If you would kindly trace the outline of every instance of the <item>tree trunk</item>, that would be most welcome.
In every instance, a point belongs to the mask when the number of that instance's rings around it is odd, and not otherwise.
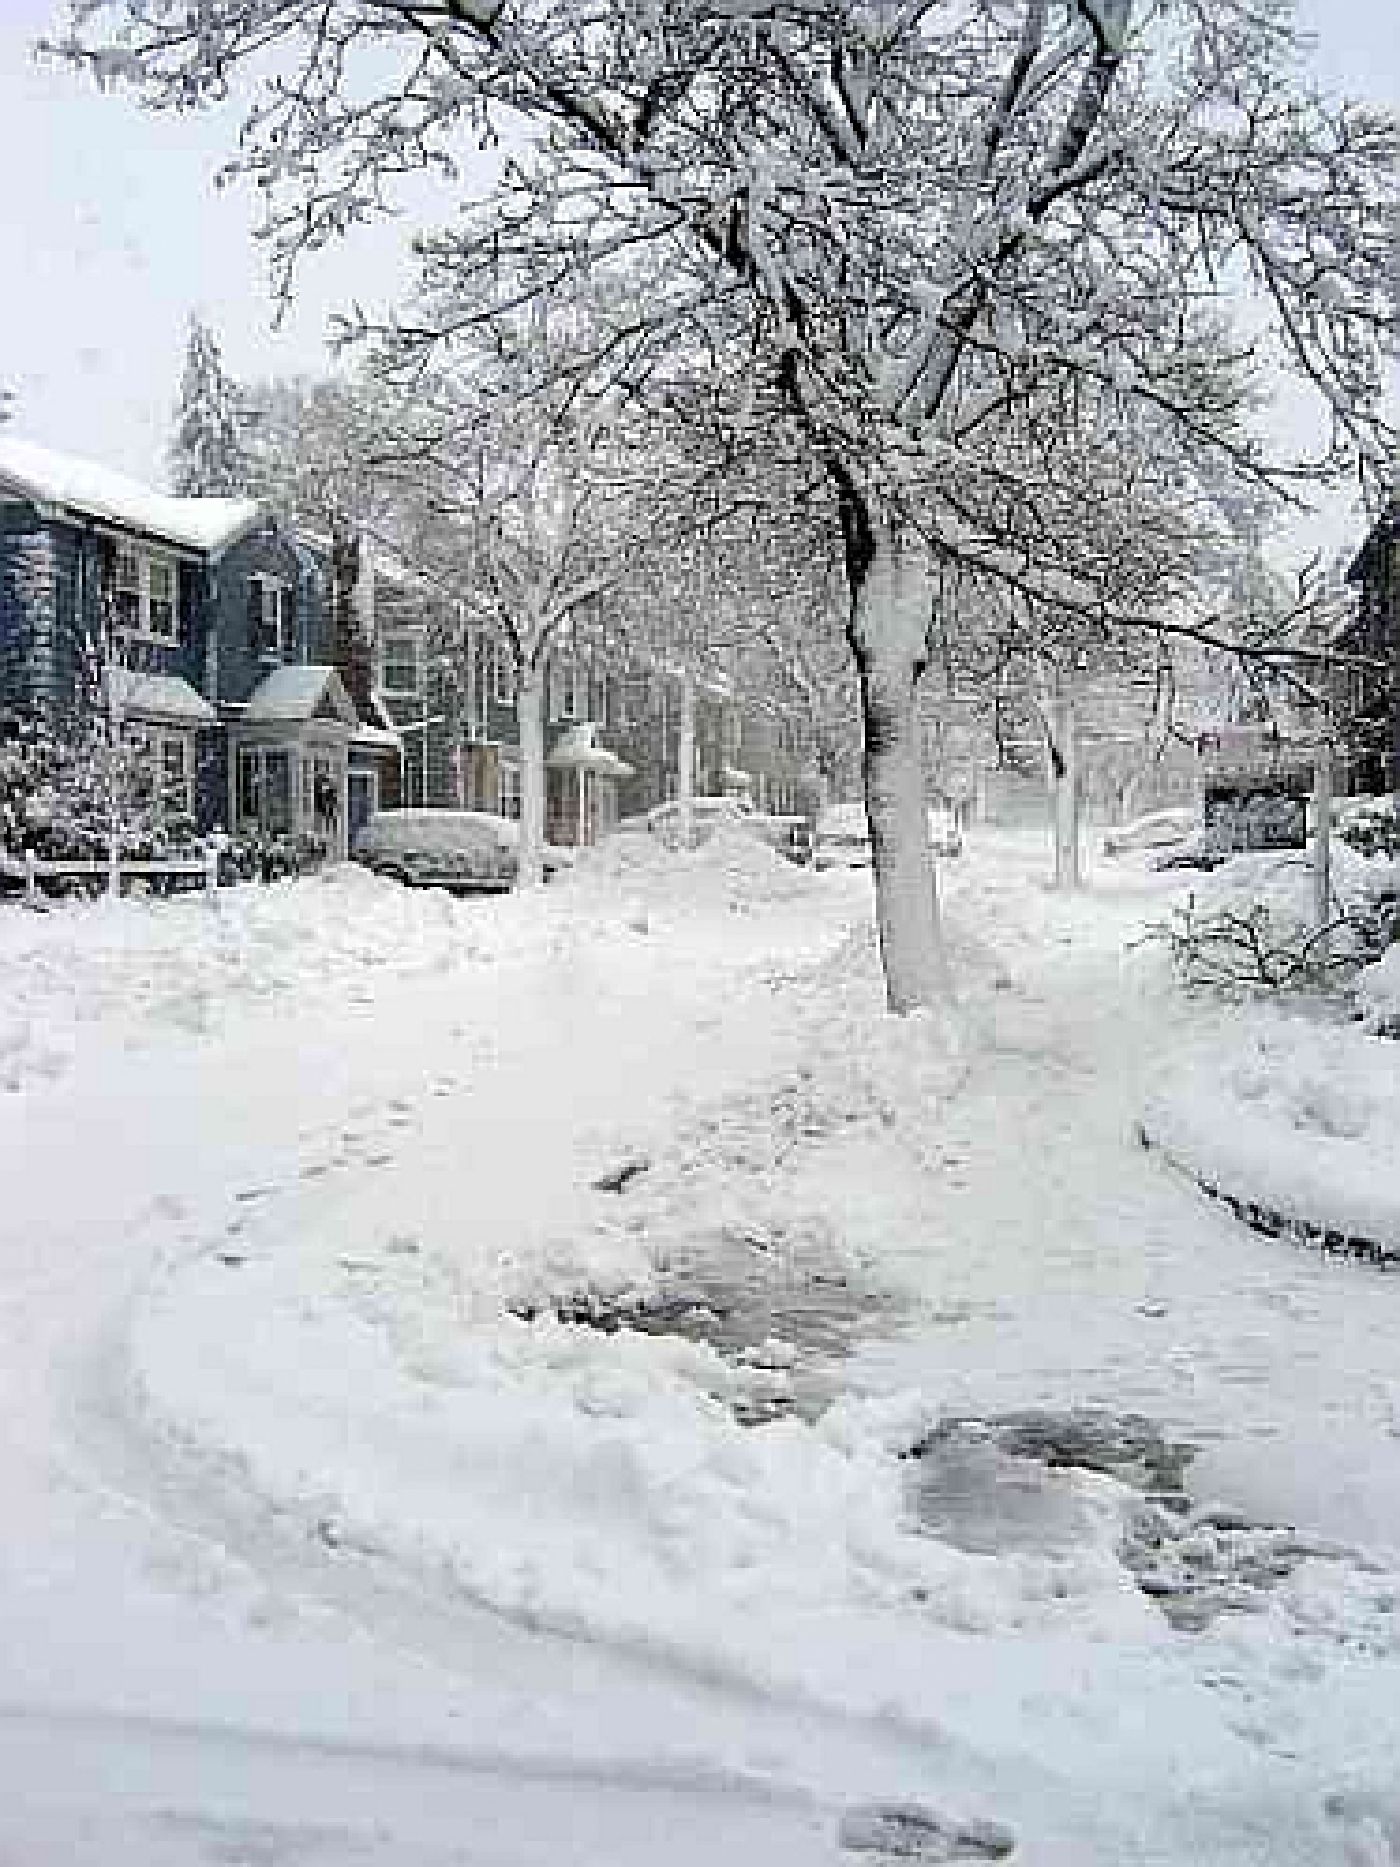
[[[925,668],[932,595],[927,567],[921,557],[884,538],[876,544],[853,603],[850,636],[859,671],[864,733],[863,760],[866,801],[873,856],[878,929],[889,1010],[903,1014],[947,999],[949,984],[941,940],[916,707],[917,686]]]
[[[1330,719],[1324,713],[1315,758],[1313,796],[1314,837],[1313,858],[1314,907],[1316,929],[1315,959],[1324,970],[1330,962],[1330,930],[1332,915],[1332,879],[1331,844],[1333,777],[1333,760]]]
[[[681,702],[679,726],[677,788],[680,847],[686,850],[694,849],[695,843],[694,777],[695,761],[696,696],[694,672],[686,666],[681,678]]]
[[[1082,885],[1080,822],[1080,797],[1076,725],[1072,698],[1062,676],[1057,674],[1052,692],[1043,710],[1054,851],[1054,882],[1056,889],[1073,890]]]
[[[543,665],[534,658],[525,658],[520,668],[517,701],[521,764],[521,807],[517,885],[522,888],[538,886],[543,882],[543,854],[545,838],[545,800],[544,709],[545,685]]]

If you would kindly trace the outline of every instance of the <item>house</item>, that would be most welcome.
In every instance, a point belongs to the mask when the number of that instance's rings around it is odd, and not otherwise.
[[[14,439],[0,437],[0,710],[64,720],[88,700],[94,646],[102,664],[100,710],[149,768],[170,813],[241,836],[306,839],[332,855],[344,855],[355,830],[379,809],[406,806],[486,810],[514,818],[520,812],[520,752],[514,656],[504,635],[468,616],[458,596],[439,579],[360,539],[335,541],[287,529],[257,500],[167,497],[106,469]],[[676,672],[627,652],[595,616],[552,646],[546,672],[546,837],[556,844],[592,843],[618,819],[676,794],[682,684]],[[702,681],[696,697],[695,781],[698,793],[744,796],[761,811],[803,808],[812,768],[789,712],[771,701],[742,697],[726,679]]]
[[[514,656],[503,633],[464,618],[459,604],[436,580],[378,554],[373,568],[376,693],[402,744],[403,797],[406,805],[483,810],[514,818],[520,815],[520,749]],[[633,774],[608,737],[615,737],[621,713],[621,688],[606,652],[571,639],[559,642],[550,657],[545,676],[546,834],[552,844],[591,844],[617,820],[619,785]]]
[[[1375,523],[1345,575],[1358,596],[1354,614],[1332,643],[1338,656],[1335,698],[1339,723],[1351,747],[1350,789],[1364,793],[1400,792],[1400,499]]]
[[[0,709],[62,721],[79,708],[97,663],[98,704],[120,735],[149,761],[171,812],[192,817],[200,830],[227,829],[237,836],[307,838],[332,856],[344,854],[353,817],[373,808],[380,770],[398,765],[398,742],[388,722],[357,707],[331,637],[328,566],[322,556],[278,525],[266,506],[250,499],[172,498],[108,470],[13,438],[0,437]]]

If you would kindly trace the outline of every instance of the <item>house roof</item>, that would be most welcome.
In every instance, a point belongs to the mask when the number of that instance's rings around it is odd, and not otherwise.
[[[180,497],[159,493],[124,475],[96,463],[74,458],[13,437],[0,437],[0,492],[9,491],[44,506],[56,507],[81,519],[98,520],[203,553],[220,554],[261,523],[267,513],[263,503],[248,499]]]
[[[388,751],[396,753],[402,750],[402,739],[398,733],[363,721],[357,728],[352,736],[351,745],[365,748]]]
[[[548,755],[547,764],[554,768],[586,770],[601,776],[621,778],[632,775],[634,769],[610,750],[596,743],[597,726],[596,722],[585,722],[565,730]]]
[[[217,717],[215,710],[187,681],[178,676],[144,673],[113,667],[106,672],[109,690],[119,709],[126,714],[156,721],[192,725],[213,725]]]
[[[252,693],[241,716],[243,723],[275,723],[304,724],[318,718],[331,720],[355,730],[360,725],[353,703],[337,671],[332,666],[317,664],[288,664],[272,670]]]

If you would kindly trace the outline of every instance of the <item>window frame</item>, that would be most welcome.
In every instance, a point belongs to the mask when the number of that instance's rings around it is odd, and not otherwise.
[[[125,637],[165,647],[178,646],[180,638],[179,561],[173,554],[119,539],[115,544],[111,571],[110,594],[115,630]],[[165,594],[155,595],[152,572],[158,569],[169,580]],[[157,608],[168,615],[168,626],[156,627]]]
[[[424,696],[426,687],[426,646],[421,631],[407,628],[387,629],[381,637],[380,666],[380,681],[385,696],[420,699]],[[391,642],[398,648],[408,645],[411,651],[412,669],[411,684],[401,684],[391,678],[390,671],[393,666],[402,667],[403,663],[389,654]]]
[[[515,706],[517,701],[517,686],[515,658],[508,642],[494,636],[491,640],[491,697],[493,704],[500,708],[510,708]]]
[[[293,600],[294,586],[292,581],[269,572],[256,571],[249,574],[248,585],[259,590],[257,636],[250,644],[251,652],[259,659],[284,661],[295,656],[297,650],[295,611]],[[271,622],[269,627],[268,606],[269,595],[273,598]]]
[[[522,813],[521,790],[521,766],[519,760],[502,757],[498,763],[498,814],[514,821],[519,821]]]
[[[160,815],[171,814],[193,816],[195,811],[196,748],[194,730],[139,719],[127,723],[122,730],[121,737],[124,748],[139,761],[151,786],[151,800]],[[172,775],[168,768],[168,754],[176,748],[179,754],[179,773]]]

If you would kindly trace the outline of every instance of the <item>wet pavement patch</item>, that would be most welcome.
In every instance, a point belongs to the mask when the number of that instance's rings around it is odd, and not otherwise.
[[[545,1304],[516,1304],[511,1312],[527,1322],[548,1313],[554,1320],[611,1334],[625,1330],[705,1344],[752,1378],[732,1409],[744,1425],[792,1415],[813,1420],[832,1402],[835,1367],[861,1336],[890,1321],[893,1301],[826,1250],[773,1231],[730,1228],[668,1256],[647,1293],[586,1291],[563,1295]]]
[[[885,1861],[941,1862],[1003,1860],[1015,1851],[1015,1835],[998,1824],[981,1821],[959,1822],[942,1816],[918,1803],[876,1803],[848,1810],[841,1821],[837,1837],[843,1850]]]
[[[1167,1437],[1156,1423],[1141,1415],[1078,1408],[1063,1413],[1031,1410],[984,1418],[952,1417],[941,1421],[906,1454],[916,1467],[911,1494],[921,1528],[945,1542],[978,1553],[1066,1554],[1092,1534],[1089,1506],[1069,1476],[1078,1471],[1106,1476],[1126,1487],[1119,1557],[1140,1588],[1179,1631],[1200,1631],[1223,1613],[1259,1610],[1272,1590],[1306,1558],[1336,1556],[1338,1551],[1302,1539],[1288,1526],[1261,1524],[1225,1511],[1200,1507],[1187,1484],[1195,1447]]]

